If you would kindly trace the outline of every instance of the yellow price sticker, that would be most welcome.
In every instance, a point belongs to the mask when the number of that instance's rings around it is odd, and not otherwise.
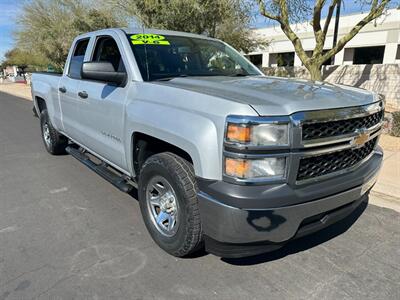
[[[165,39],[165,37],[161,35],[153,34],[135,34],[130,37],[133,45],[170,45],[169,41]]]

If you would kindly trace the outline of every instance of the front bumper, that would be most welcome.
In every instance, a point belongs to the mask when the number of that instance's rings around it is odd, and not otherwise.
[[[203,229],[207,239],[212,243],[238,245],[260,243],[268,243],[276,246],[282,244],[296,236],[307,234],[323,228],[343,218],[350,213],[357,207],[366,191],[373,185],[382,162],[383,153],[377,149],[370,159],[358,168],[346,174],[327,180],[306,185],[292,187],[286,184],[274,186],[240,186],[220,181],[211,181],[198,179],[199,189],[198,196]],[[308,219],[314,221],[307,223]],[[251,254],[243,251],[245,255]]]

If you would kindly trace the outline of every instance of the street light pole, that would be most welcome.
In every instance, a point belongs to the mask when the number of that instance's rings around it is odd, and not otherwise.
[[[335,26],[334,30],[333,43],[333,47],[335,47],[337,43],[338,30],[339,24],[340,14],[341,4],[341,0],[339,0],[336,9]]]
[[[339,0],[337,4],[336,11],[335,24],[333,40],[333,47],[335,47],[337,43],[338,32],[339,26],[340,13],[341,5],[341,0]],[[334,57],[333,55],[332,60],[333,65],[334,63],[335,55]]]

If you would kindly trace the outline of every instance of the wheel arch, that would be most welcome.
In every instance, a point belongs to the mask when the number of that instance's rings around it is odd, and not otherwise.
[[[47,109],[47,105],[45,99],[41,98],[43,97],[35,96],[35,104],[36,110],[38,113],[40,115],[44,109]]]
[[[131,147],[132,169],[138,177],[141,167],[148,157],[152,155],[164,152],[171,152],[177,155],[186,160],[192,164],[195,162],[189,152],[180,147],[166,141],[144,133],[140,132],[133,132],[131,139]]]
[[[137,100],[134,104],[128,105],[126,111],[125,134],[125,152],[127,167],[133,176],[137,176],[132,163],[135,154],[133,146],[136,137],[135,133],[143,134],[162,141],[173,146],[172,148],[190,159],[193,165],[196,176],[209,179],[220,179],[222,175],[221,159],[222,155],[222,139],[224,127],[225,117],[220,117],[197,112],[179,107],[146,101]],[[132,139],[131,143],[127,142]]]

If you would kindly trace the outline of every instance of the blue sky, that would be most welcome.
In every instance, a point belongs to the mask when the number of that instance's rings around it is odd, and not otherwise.
[[[0,61],[2,60],[5,52],[13,47],[13,32],[16,28],[16,17],[19,13],[23,2],[22,0],[16,0],[12,1],[8,0],[0,0]]]
[[[14,43],[13,37],[13,33],[16,29],[16,17],[20,14],[21,10],[24,0],[0,0],[0,62],[3,58],[5,52],[13,47]],[[349,0],[351,1],[345,0],[344,2],[345,4],[343,8],[343,14],[355,13],[361,10],[359,5],[355,4],[355,1]],[[254,27],[261,27],[271,25],[271,23],[265,20],[261,17],[257,17],[254,23]]]

